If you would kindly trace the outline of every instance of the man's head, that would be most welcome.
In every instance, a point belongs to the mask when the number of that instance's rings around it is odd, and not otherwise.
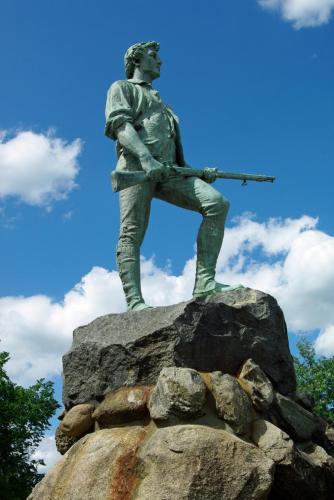
[[[143,71],[148,71],[152,73],[151,75],[152,79],[156,78],[160,76],[160,68],[161,62],[158,53],[160,46],[158,42],[153,41],[149,42],[143,42],[135,44],[128,48],[124,57],[124,60],[126,76],[128,79],[133,77],[136,67],[138,68],[142,67]]]

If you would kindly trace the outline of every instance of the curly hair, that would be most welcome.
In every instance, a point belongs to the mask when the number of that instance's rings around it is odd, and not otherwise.
[[[156,51],[159,51],[160,46],[159,42],[151,41],[149,42],[143,42],[137,43],[133,45],[128,48],[125,54],[124,59],[126,78],[132,78],[134,72],[135,66],[135,62],[139,60],[146,50],[150,48]]]

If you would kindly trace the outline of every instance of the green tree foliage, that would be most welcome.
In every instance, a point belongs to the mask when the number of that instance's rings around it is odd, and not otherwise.
[[[317,357],[312,343],[305,339],[301,339],[297,344],[301,358],[294,358],[295,369],[297,378],[297,390],[310,395],[314,400],[315,405],[313,411],[318,415],[322,417],[331,423],[334,423],[334,357],[329,358],[321,357]]]
[[[29,388],[24,388],[12,382],[3,367],[9,358],[9,354],[5,352],[0,352],[0,496],[2,500],[21,500],[26,499],[34,485],[41,479],[42,475],[38,473],[37,466],[44,463],[40,460],[31,460],[31,455],[41,440],[45,431],[49,426],[49,420],[59,406],[53,396],[53,382],[44,382],[44,379],[39,380]]]

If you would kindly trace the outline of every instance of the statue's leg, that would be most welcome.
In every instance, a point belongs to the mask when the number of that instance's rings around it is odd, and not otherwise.
[[[117,249],[117,265],[128,307],[128,310],[140,310],[149,307],[145,303],[141,292],[140,273],[140,247],[143,240],[148,223],[153,189],[152,183],[148,182],[128,188],[120,192],[120,234]]]
[[[195,297],[209,295],[213,293],[218,293],[231,288],[227,285],[220,284],[215,281],[215,275],[217,259],[221,248],[224,234],[225,221],[229,207],[229,202],[216,190],[209,184],[198,178],[193,177],[183,178],[171,179],[162,185],[157,195],[160,198],[182,207],[202,213],[203,219],[197,237],[197,262],[195,284],[193,294]]]

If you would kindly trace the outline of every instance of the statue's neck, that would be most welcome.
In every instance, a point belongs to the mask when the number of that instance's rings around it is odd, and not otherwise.
[[[146,72],[142,71],[140,68],[136,67],[133,74],[133,79],[144,81],[149,84],[151,84],[153,79],[152,79],[151,75]]]

